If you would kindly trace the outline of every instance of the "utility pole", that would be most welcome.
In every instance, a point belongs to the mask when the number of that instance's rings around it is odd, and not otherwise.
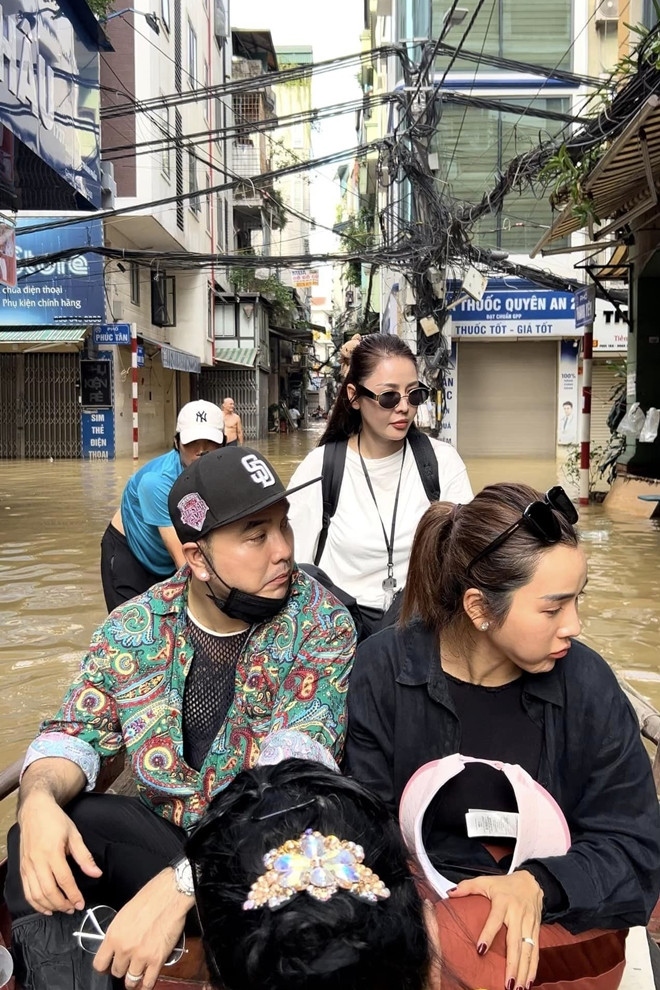
[[[595,314],[595,286],[591,284],[575,292],[575,315],[576,329],[584,327],[583,346],[582,401],[579,436],[580,443],[579,505],[589,505],[590,473],[590,456],[591,412],[593,357],[593,325]]]

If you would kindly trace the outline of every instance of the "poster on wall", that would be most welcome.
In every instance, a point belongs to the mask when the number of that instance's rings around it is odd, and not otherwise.
[[[562,446],[577,443],[578,435],[578,404],[579,400],[578,379],[578,362],[579,342],[575,340],[562,340],[560,350],[560,358],[558,400],[558,416],[557,443]]]

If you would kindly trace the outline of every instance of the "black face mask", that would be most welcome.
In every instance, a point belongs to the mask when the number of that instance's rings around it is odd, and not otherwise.
[[[283,598],[269,598],[244,592],[236,588],[230,588],[219,575],[200,546],[200,551],[211,571],[219,581],[230,590],[225,598],[221,598],[213,594],[209,588],[207,595],[221,612],[229,617],[246,623],[250,625],[264,622],[270,620],[282,610],[289,600],[291,588],[291,581],[288,585],[286,593]]]

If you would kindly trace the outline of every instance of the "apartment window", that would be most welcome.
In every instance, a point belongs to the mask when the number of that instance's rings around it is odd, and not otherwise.
[[[131,263],[130,268],[130,300],[133,305],[138,306],[140,305],[140,267],[135,263]]]
[[[203,86],[206,94],[208,94],[210,84],[209,71],[209,65],[206,59],[203,60]],[[208,96],[205,96],[203,103],[203,108],[204,118],[207,124],[209,124],[210,118],[210,102]]]
[[[197,162],[194,150],[190,148],[188,153],[189,169],[189,193],[193,194],[199,192],[199,187],[197,177]],[[201,196],[195,195],[189,201],[190,209],[196,214],[201,213]]]
[[[152,272],[151,279],[151,321],[153,325],[161,327],[170,327],[176,325],[176,282],[174,276],[168,276],[161,272]]]
[[[205,217],[206,229],[209,234],[211,233],[212,221],[211,211],[212,207],[212,197],[210,192],[208,191],[211,185],[211,175],[207,172],[206,179],[206,190],[207,190],[205,198]]]
[[[533,110],[552,111],[566,114],[570,113],[570,100],[559,98],[529,100],[525,98],[514,99],[506,96],[506,103],[520,106],[520,113],[506,113],[493,109],[469,108],[445,103],[440,124],[429,148],[438,154],[440,166],[437,175],[457,199],[473,203],[480,202],[485,192],[492,188],[495,176],[503,171],[507,163],[520,154],[538,145],[539,130],[550,136],[556,134],[565,126],[563,122],[536,117]],[[539,240],[543,227],[551,223],[551,209],[546,197],[535,197],[533,190],[526,190],[521,194],[509,194],[501,211],[487,214],[474,225],[474,241],[481,246],[501,248],[513,253],[527,253]]]
[[[164,176],[169,179],[171,172],[170,119],[170,110],[169,106],[163,106],[159,113],[157,125],[163,140],[161,155],[161,169]],[[161,91],[160,96],[164,101],[164,95]]]
[[[495,3],[483,3],[464,46],[472,51],[519,60],[545,66],[570,69],[572,64],[572,0],[553,0],[549,3],[531,3],[527,0],[495,0]],[[457,44],[478,5],[479,0],[461,0],[460,6],[469,12],[461,26],[452,28],[446,37],[447,44]],[[438,38],[443,19],[451,5],[444,0],[432,0],[432,38]],[[452,71],[475,71],[475,64],[459,57],[452,67]],[[448,64],[448,56],[441,56],[436,61],[436,71],[444,71]],[[507,71],[489,66],[484,70],[490,72]]]
[[[166,31],[169,33],[171,20],[170,19],[170,0],[161,0],[161,20]]]
[[[188,65],[189,83],[192,89],[195,87],[197,78],[197,35],[190,21],[188,21]]]

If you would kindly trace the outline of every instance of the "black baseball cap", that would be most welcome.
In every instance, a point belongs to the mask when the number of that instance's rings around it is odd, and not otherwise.
[[[286,498],[288,494],[321,480],[320,476],[287,491],[272,466],[261,453],[248,447],[232,446],[209,452],[194,460],[175,481],[168,498],[169,513],[175,530],[181,543],[195,542],[213,530],[246,517]]]

